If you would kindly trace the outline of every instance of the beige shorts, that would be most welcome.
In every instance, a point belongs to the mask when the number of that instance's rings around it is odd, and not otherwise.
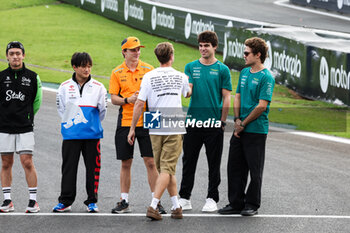
[[[171,175],[175,175],[176,167],[178,159],[182,151],[183,137],[182,133],[177,135],[150,135],[154,157],[155,164],[159,173],[166,173]]]
[[[34,132],[30,132],[26,133],[16,134],[0,133],[0,153],[3,154],[12,154],[15,152],[19,154],[33,154],[35,142],[34,141]]]

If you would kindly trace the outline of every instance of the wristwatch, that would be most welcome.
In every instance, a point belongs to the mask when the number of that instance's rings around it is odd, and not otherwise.
[[[127,98],[124,98],[125,105],[126,104],[128,104],[128,102]]]

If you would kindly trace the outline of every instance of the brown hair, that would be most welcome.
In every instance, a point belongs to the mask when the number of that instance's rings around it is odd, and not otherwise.
[[[253,37],[247,39],[244,44],[252,49],[252,53],[256,55],[257,54],[260,52],[260,59],[263,64],[267,56],[268,52],[268,47],[264,39],[257,37]]]
[[[170,59],[172,54],[174,54],[174,49],[172,44],[168,42],[161,42],[163,43],[159,43],[154,50],[154,52],[157,57],[157,58],[161,64],[165,64],[165,63],[169,62]]]
[[[218,37],[216,33],[212,31],[206,30],[208,31],[204,31],[199,34],[197,38],[198,43],[202,42],[207,43],[211,43],[212,46],[215,47],[218,45]]]

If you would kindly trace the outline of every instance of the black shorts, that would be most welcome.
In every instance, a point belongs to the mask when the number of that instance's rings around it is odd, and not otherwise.
[[[122,160],[133,159],[134,145],[132,146],[128,143],[127,138],[129,131],[130,127],[120,127],[116,129],[115,139],[115,143],[117,158],[118,160]],[[148,129],[144,129],[143,127],[136,127],[135,132],[135,137],[137,140],[139,145],[141,156],[142,157],[153,157],[152,147]]]

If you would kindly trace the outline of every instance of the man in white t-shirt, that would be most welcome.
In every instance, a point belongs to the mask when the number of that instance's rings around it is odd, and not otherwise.
[[[174,61],[174,49],[171,43],[165,42],[157,45],[154,51],[160,63],[160,67],[145,74],[142,81],[140,90],[137,101],[135,103],[132,122],[128,137],[128,142],[133,145],[135,137],[135,127],[138,120],[141,115],[145,101],[147,101],[150,112],[144,114],[151,114],[151,118],[144,117],[144,126],[151,128],[149,132],[151,138],[153,153],[157,169],[160,175],[157,180],[153,199],[147,211],[146,216],[154,220],[160,220],[163,218],[156,209],[163,192],[167,189],[173,205],[171,209],[171,217],[177,219],[183,219],[182,210],[177,199],[177,187],[175,174],[177,162],[182,150],[182,136],[186,133],[185,128],[185,115],[182,111],[181,94],[188,98],[191,94],[192,86],[188,82],[188,77],[184,74],[176,70],[171,67]],[[147,119],[150,121],[147,126]]]

